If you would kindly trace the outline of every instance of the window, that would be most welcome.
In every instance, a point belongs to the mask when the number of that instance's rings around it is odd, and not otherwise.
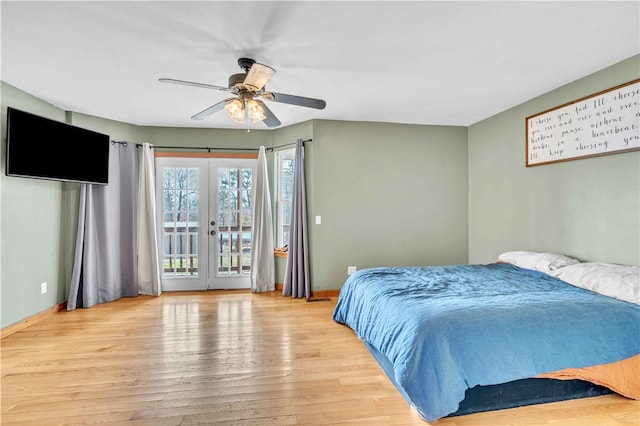
[[[292,205],[293,183],[295,155],[295,148],[282,150],[275,153],[276,169],[277,173],[276,180],[276,192],[277,196],[276,201],[276,243],[277,247],[281,247],[289,243],[289,237],[291,218]]]

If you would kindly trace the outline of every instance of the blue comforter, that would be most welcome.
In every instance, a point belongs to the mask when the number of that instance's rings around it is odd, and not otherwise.
[[[385,357],[393,374],[391,378],[404,396],[426,420],[431,421],[455,412],[467,389],[479,385],[499,384],[571,367],[584,367],[619,361],[640,353],[640,306],[599,295],[570,285],[546,274],[505,264],[469,265],[363,269],[350,276],[343,286],[333,316],[334,321],[348,325],[366,344]]]

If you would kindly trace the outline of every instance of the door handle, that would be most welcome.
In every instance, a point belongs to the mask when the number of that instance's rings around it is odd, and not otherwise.
[[[210,232],[210,236],[211,234],[212,236],[216,234],[216,231],[215,230],[211,230]]]

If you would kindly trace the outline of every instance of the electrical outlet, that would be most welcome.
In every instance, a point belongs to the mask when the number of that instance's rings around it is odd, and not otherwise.
[[[41,285],[41,293],[43,294],[47,292],[47,282],[42,282]]]
[[[357,271],[357,267],[355,266],[348,266],[348,269],[347,274],[350,275],[356,272]]]

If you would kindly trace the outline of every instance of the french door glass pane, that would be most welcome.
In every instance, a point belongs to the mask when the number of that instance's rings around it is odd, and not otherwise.
[[[250,274],[251,256],[251,206],[252,168],[218,168],[218,238],[217,271],[218,276],[233,276]]]
[[[162,237],[163,245],[163,277],[197,277],[199,273],[198,242],[199,235],[198,212],[200,199],[199,186],[199,170],[195,168],[168,167],[163,169],[163,198],[162,202],[163,210],[163,233]]]

